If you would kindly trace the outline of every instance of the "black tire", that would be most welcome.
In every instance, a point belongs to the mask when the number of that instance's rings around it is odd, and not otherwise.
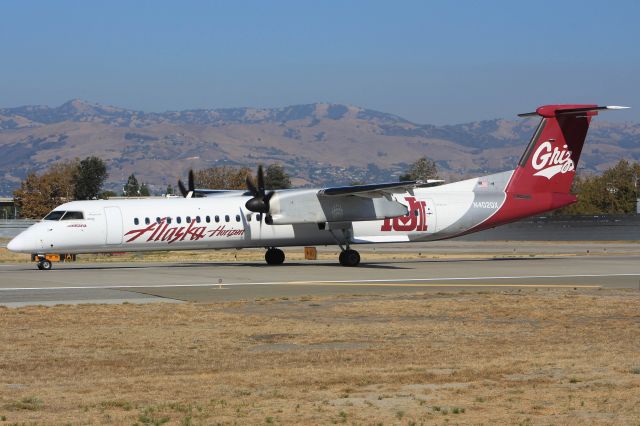
[[[48,260],[45,259],[39,262],[39,268],[42,270],[51,270],[52,266],[52,262]]]
[[[39,262],[37,263],[37,267],[39,270],[43,270],[43,267],[41,263]]]
[[[354,267],[359,265],[360,261],[360,254],[355,250],[349,249],[341,252],[339,256],[339,261],[342,266]]]
[[[279,249],[275,248],[271,248],[266,251],[265,256],[265,260],[267,264],[272,265],[278,265],[283,263],[285,259],[285,255],[283,251]]]

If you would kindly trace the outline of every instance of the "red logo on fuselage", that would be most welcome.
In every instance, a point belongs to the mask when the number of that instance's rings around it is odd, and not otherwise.
[[[407,215],[398,217],[385,219],[381,227],[380,231],[400,231],[404,232],[409,231],[427,231],[426,214],[426,202],[418,200],[414,197],[405,197],[405,199],[409,204],[408,208],[409,212]]]

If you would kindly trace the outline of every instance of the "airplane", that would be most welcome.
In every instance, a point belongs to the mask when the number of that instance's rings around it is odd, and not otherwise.
[[[40,270],[50,270],[52,265],[46,254],[69,253],[135,252],[169,250],[265,248],[265,262],[270,265],[283,264],[286,255],[279,247],[296,246],[339,245],[339,264],[352,267],[360,265],[360,254],[352,247],[358,244],[411,242],[449,239],[494,227],[569,205],[577,201],[570,189],[591,119],[600,111],[624,109],[628,107],[573,104],[569,105],[545,105],[519,117],[540,117],[540,122],[515,169],[495,174],[444,184],[440,181],[409,181],[322,188],[307,188],[266,191],[262,167],[258,167],[257,184],[248,176],[247,191],[195,189],[193,171],[189,172],[188,187],[178,182],[183,197],[152,199],[132,199],[73,201],[61,205],[10,241],[6,247],[11,251],[32,254]]]

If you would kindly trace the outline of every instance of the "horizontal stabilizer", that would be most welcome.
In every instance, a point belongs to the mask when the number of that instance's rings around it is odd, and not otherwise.
[[[592,112],[594,116],[598,111],[607,110],[616,110],[627,109],[630,107],[622,106],[608,106],[586,105],[546,105],[538,108],[533,112],[518,114],[519,117],[526,117],[539,116],[548,118],[563,115],[571,115]]]

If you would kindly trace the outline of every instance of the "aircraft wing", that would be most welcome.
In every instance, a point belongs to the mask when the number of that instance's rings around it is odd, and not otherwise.
[[[425,181],[409,181],[362,185],[335,187],[320,189],[277,191],[270,200],[269,220],[271,225],[312,223],[316,224],[379,220],[406,215],[409,211],[407,206],[392,196],[393,194],[411,192],[416,188],[434,186],[440,184],[442,180],[429,180]]]
[[[336,187],[325,188],[318,191],[318,196],[334,197],[337,196],[347,196],[351,195],[369,198],[381,197],[389,194],[406,192],[414,188],[436,186],[445,181],[442,180],[430,179],[426,181],[408,181],[373,184]]]

